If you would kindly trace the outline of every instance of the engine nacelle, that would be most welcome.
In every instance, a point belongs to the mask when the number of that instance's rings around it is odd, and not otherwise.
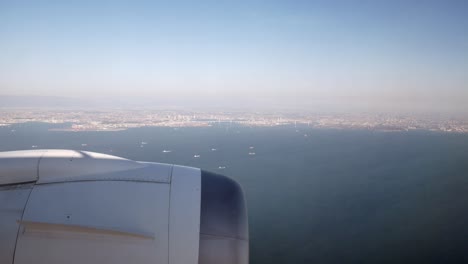
[[[172,264],[248,264],[249,246],[247,212],[241,187],[232,179],[195,168],[148,162],[139,162],[108,155],[83,151],[61,150],[22,151],[0,152],[0,263],[29,264],[73,264],[130,263],[153,264],[165,263]]]

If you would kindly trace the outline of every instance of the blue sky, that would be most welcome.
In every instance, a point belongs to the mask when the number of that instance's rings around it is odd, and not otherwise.
[[[78,97],[133,96],[174,98],[182,95],[186,97],[238,100],[245,98],[263,98],[308,106],[313,100],[324,100],[339,104],[357,103],[369,106],[385,103],[391,105],[422,105],[428,108],[438,104],[448,106],[468,104],[468,1],[197,1],[0,1],[0,94],[15,95],[48,95]]]

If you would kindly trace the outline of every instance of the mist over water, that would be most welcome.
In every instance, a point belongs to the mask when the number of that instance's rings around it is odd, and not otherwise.
[[[47,130],[61,125],[27,123],[0,128],[0,151],[37,148],[55,148],[78,149],[106,153],[136,160],[179,164],[198,167],[226,175],[239,181],[244,189],[249,209],[251,264],[298,263],[468,263],[468,227],[468,211],[466,207],[468,196],[468,135],[421,132],[382,132],[314,129],[304,126],[291,126],[262,128],[235,126],[224,124],[200,128],[142,128],[113,132],[61,132]]]

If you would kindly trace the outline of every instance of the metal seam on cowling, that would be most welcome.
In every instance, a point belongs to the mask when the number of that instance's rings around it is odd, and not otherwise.
[[[200,235],[216,238],[221,238],[225,239],[227,238],[233,240],[238,240],[249,241],[249,239],[247,238],[233,236],[223,235],[217,235],[209,234],[201,232],[200,231]]]
[[[40,157],[38,158],[37,167],[37,176],[36,181],[39,181],[40,171],[40,163],[42,159],[46,152],[47,154],[48,150],[44,150]]]
[[[168,211],[168,239],[168,264],[172,263],[170,261],[171,254],[170,253],[170,234],[171,236],[170,230],[171,204],[171,200],[172,182],[172,177],[174,165],[172,163],[170,171],[169,186],[169,192]]]

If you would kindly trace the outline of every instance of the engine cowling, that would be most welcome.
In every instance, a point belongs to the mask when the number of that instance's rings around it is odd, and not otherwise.
[[[30,150],[24,151],[0,152],[0,234],[0,263],[12,263],[19,264],[42,263],[53,264],[58,263],[153,263],[186,264],[190,263],[211,264],[217,263],[234,264],[248,263],[249,247],[247,212],[241,186],[232,179],[195,168],[148,162],[138,162],[113,156],[91,152],[67,150]]]

